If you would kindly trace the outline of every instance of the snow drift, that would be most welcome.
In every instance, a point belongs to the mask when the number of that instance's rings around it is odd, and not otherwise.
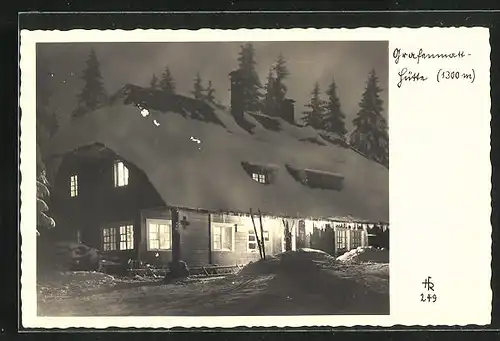
[[[387,263],[389,263],[389,251],[386,249],[380,249],[370,246],[366,247],[359,247],[348,252],[338,257],[337,256],[337,261],[345,262],[347,263],[354,262],[352,263],[359,262]]]

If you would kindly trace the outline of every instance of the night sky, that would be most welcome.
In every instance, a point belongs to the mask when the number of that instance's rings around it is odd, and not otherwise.
[[[62,125],[76,105],[76,96],[82,87],[81,74],[90,50],[93,46],[99,60],[106,89],[111,94],[127,83],[144,86],[148,85],[153,73],[160,75],[167,64],[175,78],[178,93],[189,95],[197,71],[205,81],[211,80],[216,90],[215,96],[222,104],[229,104],[229,72],[237,68],[237,58],[242,42],[191,42],[185,43],[54,43],[37,44],[37,77],[44,77],[42,82],[52,93],[50,105],[60,118]],[[388,48],[388,42],[255,42],[257,69],[263,86],[269,69],[281,52],[285,58],[291,75],[285,82],[288,87],[287,97],[297,101],[295,109],[296,117],[299,117],[309,99],[314,83],[318,80],[323,94],[334,76],[342,107],[347,117],[348,128],[358,109],[358,105],[370,70],[375,69],[380,81],[379,85],[384,90],[381,94],[386,109],[388,102]]]

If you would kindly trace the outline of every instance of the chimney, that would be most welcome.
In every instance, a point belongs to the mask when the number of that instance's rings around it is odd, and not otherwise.
[[[241,83],[242,83],[241,74],[240,70],[235,70],[230,73],[231,87],[231,113],[235,119],[238,121],[243,118],[244,109],[243,108],[243,93]]]

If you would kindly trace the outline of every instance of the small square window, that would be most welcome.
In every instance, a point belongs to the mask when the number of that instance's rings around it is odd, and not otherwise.
[[[252,173],[252,178],[253,180],[263,184],[267,183],[267,178],[265,174],[261,173]]]

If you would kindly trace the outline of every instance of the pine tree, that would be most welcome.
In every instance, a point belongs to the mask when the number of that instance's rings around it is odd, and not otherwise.
[[[253,45],[249,43],[241,46],[241,50],[238,58],[239,66],[239,70],[242,77],[242,106],[244,112],[255,112],[261,110],[261,97],[260,90],[262,86],[260,82],[259,77],[255,69],[256,62],[255,61],[255,51]]]
[[[45,60],[37,59],[37,67],[36,84],[37,88],[36,95],[36,173],[37,199],[37,235],[43,230],[55,226],[55,221],[48,216],[48,207],[47,200],[50,194],[48,188],[49,184],[46,175],[46,167],[44,161],[44,148],[48,140],[58,128],[58,121],[55,113],[50,114],[49,105],[51,93],[50,74],[47,69]]]
[[[266,92],[264,96],[264,110],[266,114],[274,116],[278,116],[285,98],[286,94],[287,88],[283,81],[289,74],[284,57],[280,53],[276,62],[270,69],[268,74],[267,81],[265,87]]]
[[[50,192],[48,188],[49,184],[46,175],[46,171],[39,146],[37,142],[37,149],[36,153],[37,157],[37,171],[36,169],[37,177],[36,181],[37,193],[37,227],[36,231],[38,236],[41,230],[53,228],[55,225],[55,220],[48,215],[49,208],[47,202],[48,197],[50,196]]]
[[[286,65],[286,62],[282,54],[280,54],[274,66],[275,80],[275,85],[273,89],[275,92],[274,96],[278,104],[281,104],[285,98],[287,89],[286,85],[282,82],[289,76],[289,71]]]
[[[192,93],[195,99],[202,99],[205,97],[204,94],[205,89],[203,88],[202,81],[201,77],[199,73],[197,73],[194,84]]]
[[[88,59],[86,63],[86,67],[83,72],[82,78],[84,81],[84,86],[78,97],[78,107],[73,116],[80,116],[95,109],[107,102],[107,94],[104,86],[100,69],[100,65],[94,49],[91,49]]]
[[[325,111],[324,115],[323,128],[327,131],[338,135],[343,138],[347,132],[345,125],[345,115],[342,111],[340,101],[337,94],[337,88],[334,78],[326,93],[328,96],[328,100],[325,106]]]
[[[159,85],[160,89],[170,94],[174,94],[176,91],[176,86],[174,78],[168,66],[167,66],[164,71],[161,78]]]
[[[159,89],[159,82],[157,77],[154,73],[150,81],[150,88],[153,89]]]
[[[354,129],[350,137],[350,144],[369,158],[378,162],[388,167],[389,163],[389,146],[388,125],[386,120],[382,115],[383,107],[382,109],[383,102],[379,95],[382,90],[378,85],[378,79],[374,70],[372,70],[369,75],[366,87],[359,104],[360,108],[356,118],[353,121]]]
[[[303,112],[304,116],[302,119],[305,124],[315,129],[323,129],[324,113],[324,103],[320,97],[320,90],[318,82],[316,82],[313,90],[311,93],[312,96],[310,102],[305,106],[311,110]]]
[[[276,80],[273,67],[271,67],[268,73],[266,85],[265,83],[265,92],[263,105],[264,107],[264,112],[268,115],[273,115],[276,111],[276,107],[275,88]]]
[[[208,84],[206,90],[205,98],[207,101],[211,103],[215,103],[215,98],[214,96],[215,90],[213,87],[211,79],[210,81],[209,79]]]

